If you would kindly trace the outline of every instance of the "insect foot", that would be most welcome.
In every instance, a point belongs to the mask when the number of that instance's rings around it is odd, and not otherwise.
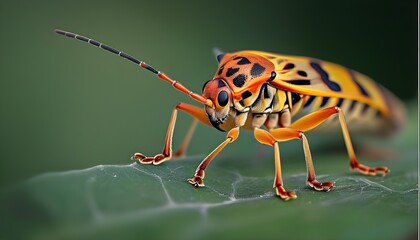
[[[275,187],[276,189],[276,195],[280,197],[284,200],[296,199],[297,197],[296,193],[294,192],[289,192],[285,190],[283,186],[279,185],[281,186],[277,186]]]
[[[322,191],[322,190],[327,192],[331,190],[334,186],[335,182],[323,182],[323,183],[316,180],[313,180],[309,181],[308,179],[307,183],[310,187],[318,191]]]
[[[149,164],[158,165],[162,163],[167,160],[169,160],[168,156],[167,156],[163,154],[158,154],[153,157],[147,157],[144,155],[140,153],[136,153],[130,158],[133,160],[137,160],[139,163],[144,164]]]
[[[194,177],[187,180],[187,181],[195,187],[204,187],[205,185],[203,179],[200,177],[196,176]]]
[[[195,187],[201,187],[205,186],[203,179],[205,174],[204,171],[205,170],[199,169],[198,168],[193,178],[188,179],[187,181]]]
[[[372,168],[359,163],[352,163],[352,161],[350,165],[351,167],[351,168],[356,170],[366,175],[369,175],[374,176],[378,174],[382,174],[384,176],[390,171],[388,167],[384,167],[386,166]]]

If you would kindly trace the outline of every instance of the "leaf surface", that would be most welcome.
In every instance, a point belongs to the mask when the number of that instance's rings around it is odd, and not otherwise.
[[[410,118],[408,129],[399,137],[384,147],[395,149],[395,154],[386,161],[370,161],[361,157],[363,163],[374,166],[387,165],[392,171],[386,176],[364,176],[349,170],[344,145],[341,152],[326,152],[313,154],[319,181],[335,181],[337,186],[327,193],[314,191],[305,185],[306,176],[303,156],[299,155],[283,162],[283,177],[286,188],[297,192],[298,198],[292,201],[283,201],[274,195],[273,183],[274,165],[270,150],[259,159],[241,159],[221,154],[206,170],[205,188],[193,188],[185,179],[192,177],[196,167],[204,156],[197,156],[172,160],[158,166],[134,164],[122,165],[101,165],[86,169],[42,174],[1,193],[1,234],[6,238],[43,239],[211,239],[223,238],[244,239],[284,238],[307,239],[400,239],[416,236],[417,228],[418,197],[417,142],[416,130],[417,114]]]

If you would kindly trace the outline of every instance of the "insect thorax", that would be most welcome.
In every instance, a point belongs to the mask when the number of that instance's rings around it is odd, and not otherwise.
[[[291,118],[291,114],[287,100],[287,92],[275,88],[266,83],[264,83],[257,94],[253,94],[245,95],[242,99],[234,101],[230,111],[230,117],[235,120],[235,126],[250,128],[260,127],[264,125],[269,129],[277,127],[286,127],[290,125]]]

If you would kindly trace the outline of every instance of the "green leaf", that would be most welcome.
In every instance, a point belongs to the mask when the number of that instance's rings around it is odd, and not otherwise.
[[[86,169],[42,174],[1,193],[0,238],[11,239],[218,239],[275,239],[404,239],[416,236],[418,223],[417,214],[418,209],[417,130],[417,108],[413,105],[409,125],[404,133],[387,145],[396,151],[395,155],[386,161],[371,161],[361,156],[362,163],[373,166],[388,165],[392,171],[386,176],[365,176],[348,170],[348,161],[343,145],[340,152],[314,152],[315,167],[320,181],[335,181],[337,186],[329,192],[316,192],[305,185],[306,173],[302,154],[282,158],[283,177],[286,188],[297,192],[298,199],[290,201],[283,201],[275,196],[273,187],[274,165],[271,148],[265,148],[266,152],[258,159],[219,155],[206,171],[205,188],[194,188],[185,180],[193,176],[196,167],[204,156],[197,156],[173,160],[158,166],[136,164],[122,165],[101,165]],[[291,150],[284,147],[282,151]]]

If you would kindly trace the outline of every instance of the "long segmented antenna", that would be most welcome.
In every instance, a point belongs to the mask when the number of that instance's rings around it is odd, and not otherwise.
[[[177,81],[172,79],[162,72],[149,65],[144,62],[137,59],[125,53],[115,49],[109,46],[95,40],[73,33],[57,29],[53,30],[59,34],[82,41],[86,42],[115,54],[130,61],[143,68],[157,75],[160,79],[164,80],[172,85],[176,89],[188,95],[195,100],[210,107],[215,108],[211,100],[207,99],[200,95],[191,91]]]

